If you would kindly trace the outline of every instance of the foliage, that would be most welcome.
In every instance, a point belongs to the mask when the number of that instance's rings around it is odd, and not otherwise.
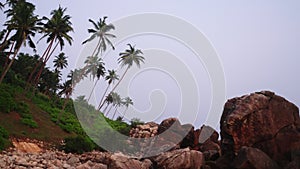
[[[15,93],[12,87],[8,85],[4,84],[1,84],[0,87],[0,112],[8,113],[16,109],[17,105],[15,102],[14,97],[14,93]]]
[[[144,122],[137,118],[133,118],[132,120],[131,118],[130,124],[131,122],[130,126],[133,128],[136,128],[138,124],[139,125],[144,124]]]
[[[66,144],[63,146],[63,150],[67,153],[81,153],[79,154],[93,150],[95,147],[95,145],[88,137],[79,135],[75,137],[69,137],[65,138],[64,143]]]
[[[20,114],[21,118],[21,123],[28,126],[32,128],[37,128],[38,126],[38,125],[34,120],[31,114],[30,115],[30,110],[28,104],[27,104],[24,102],[18,102],[16,111]]]
[[[9,140],[9,134],[4,128],[0,126],[0,152],[2,150],[8,145],[9,141],[8,138]]]

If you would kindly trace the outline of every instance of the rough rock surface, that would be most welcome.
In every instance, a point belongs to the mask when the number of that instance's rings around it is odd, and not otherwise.
[[[250,169],[248,168],[257,169],[279,169],[279,167],[276,162],[275,162],[268,156],[263,152],[260,150],[256,148],[246,147],[242,147],[239,152],[237,156],[233,162],[233,167],[237,169]]]
[[[290,161],[293,151],[300,150],[300,126],[299,109],[293,104],[282,97],[276,95],[272,92],[264,91],[254,93],[240,97],[231,99],[226,102],[220,123],[221,127],[221,144],[222,154],[228,154],[237,155],[242,146],[253,147],[261,150],[278,163],[282,164],[286,161]]]
[[[155,168],[160,169],[186,169],[200,169],[204,164],[204,157],[202,153],[198,151],[192,150],[190,150],[187,148],[183,149],[175,150],[168,152],[166,152],[162,154],[155,158],[154,157],[154,162],[156,166]]]

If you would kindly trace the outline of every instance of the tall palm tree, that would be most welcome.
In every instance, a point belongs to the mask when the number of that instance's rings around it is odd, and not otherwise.
[[[55,59],[53,61],[55,69],[58,70],[60,69],[61,70],[67,67],[68,65],[67,58],[68,57],[64,55],[66,54],[62,52],[57,56],[55,56]]]
[[[103,106],[105,102],[103,100],[106,95],[106,94],[108,90],[111,85],[112,84],[116,81],[119,80],[119,76],[117,74],[115,70],[108,70],[108,74],[105,78],[105,79],[108,83],[108,85],[104,92],[104,93],[100,101],[98,108],[99,111]]]
[[[96,79],[95,78],[97,74],[97,71],[100,64],[104,64],[103,63],[102,59],[97,56],[88,56],[84,63],[86,64],[84,68],[85,69],[85,73],[88,74],[90,74],[90,78],[92,79]]]
[[[12,59],[11,59],[9,63],[4,69],[0,78],[0,82],[1,84],[3,80],[8,71],[12,65],[18,52],[23,44],[26,45],[26,40],[30,47],[35,49],[35,45],[31,37],[35,36],[35,33],[41,28],[37,26],[37,24],[40,20],[37,15],[34,14],[35,7],[34,5],[23,0],[19,0],[14,7],[15,13],[10,20],[4,24],[17,32],[9,39],[14,42],[11,45],[15,46],[10,50],[14,50]]]
[[[134,63],[139,67],[140,67],[141,62],[144,63],[144,59],[146,59],[141,55],[143,55],[142,51],[139,49],[135,49],[135,46],[130,45],[132,44],[127,44],[129,47],[129,49],[126,49],[125,52],[122,52],[119,54],[120,58],[119,57],[118,61],[121,65],[121,67],[127,66],[124,73],[123,74],[120,79],[111,91],[112,92],[113,92],[123,79],[129,69]]]
[[[129,105],[133,105],[133,102],[131,98],[129,97],[125,97],[122,102],[122,103],[126,108],[123,113],[123,115],[121,119],[123,119],[128,109]]]
[[[104,64],[105,66],[104,61],[103,63],[101,58],[99,59],[101,59],[98,66],[96,73],[97,80],[96,81],[94,84],[94,85],[87,101],[89,101],[93,92],[94,92],[94,90],[100,78],[100,77],[104,77],[105,75],[105,69]]]
[[[91,19],[88,20],[93,24],[94,28],[95,29],[88,29],[88,33],[92,33],[92,34],[88,39],[81,43],[84,44],[91,41],[97,37],[98,39],[99,37],[98,42],[92,54],[92,56],[96,56],[100,53],[104,52],[107,48],[107,44],[111,46],[113,50],[115,49],[110,39],[111,38],[115,38],[116,36],[108,32],[115,29],[114,25],[112,24],[106,24],[106,20],[107,18],[105,15],[102,20],[102,18],[101,17],[97,23]]]
[[[114,101],[115,109],[114,113],[112,117],[113,120],[115,116],[118,109],[122,104],[122,100],[119,94],[116,93],[115,98],[114,96]]]
[[[65,15],[67,8],[62,8],[60,5],[59,8],[51,12],[52,17],[50,19],[46,17],[42,18],[47,22],[39,24],[45,28],[41,31],[45,34],[40,38],[40,40],[48,36],[47,40],[47,44],[48,42],[49,44],[41,57],[40,61],[35,67],[35,68],[32,73],[28,79],[28,82],[30,82],[35,71],[39,66],[41,63],[42,65],[39,71],[34,79],[34,82],[37,82],[40,77],[42,71],[52,54],[54,52],[58,45],[60,45],[61,50],[62,50],[65,44],[65,39],[71,46],[73,40],[69,33],[73,32],[72,23],[70,20],[72,18],[68,15]],[[56,43],[54,47],[55,48],[52,48],[54,44],[55,43]]]

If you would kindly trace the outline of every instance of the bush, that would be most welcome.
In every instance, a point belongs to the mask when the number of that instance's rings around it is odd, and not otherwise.
[[[32,128],[37,128],[38,126],[38,125],[33,119],[29,118],[22,118],[21,121],[23,124],[28,126]]]
[[[63,150],[67,153],[82,153],[91,151],[95,148],[95,144],[87,137],[83,136],[77,136],[75,137],[69,137],[65,138],[64,143],[65,141],[65,145],[63,146]]]
[[[0,150],[1,150],[5,149],[8,144],[9,144],[9,139],[8,141],[9,136],[8,132],[2,127],[0,125]]]
[[[6,113],[8,113],[16,109],[17,104],[15,102],[14,97],[14,93],[13,89],[9,85],[1,84],[0,87],[0,111]]]

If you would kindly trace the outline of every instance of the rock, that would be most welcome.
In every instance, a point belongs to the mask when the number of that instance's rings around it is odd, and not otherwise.
[[[258,148],[267,154],[270,158],[275,160],[279,164],[285,164],[286,162],[291,160],[292,151],[296,150],[300,150],[300,125],[299,110],[296,106],[285,99],[272,93],[274,92],[263,91],[240,97],[231,99],[226,102],[220,123],[221,127],[221,148],[223,154],[231,154],[236,155],[243,146]]]
[[[239,152],[237,156],[234,160],[233,163],[233,167],[237,169],[279,169],[279,166],[269,157],[263,152],[260,150],[256,148],[246,147],[242,147]]]
[[[178,119],[176,118],[170,118],[163,120],[158,127],[158,134],[160,134],[164,132],[169,129],[170,130],[171,130],[175,132],[181,131],[181,125]]]
[[[79,158],[77,157],[71,157],[67,162],[68,164],[73,166],[79,162],[80,162]]]
[[[108,165],[108,169],[141,169],[142,167],[142,162],[139,161],[134,159],[129,158],[122,154],[116,154],[118,153],[114,154],[110,157],[110,163]]]
[[[156,167],[156,168],[161,169],[170,169],[168,168],[177,169],[200,169],[203,164],[204,166],[204,157],[202,153],[198,151],[187,149],[189,148],[184,148],[186,149],[181,149],[163,153],[152,160],[155,161]]]
[[[95,169],[107,169],[107,165],[99,163],[95,163],[97,164],[93,164],[95,165],[92,167],[90,168]]]
[[[29,142],[22,142],[24,141],[19,142],[15,140],[13,140],[12,143],[17,150],[22,152],[29,153],[38,153],[42,152],[42,150],[37,144]]]
[[[300,167],[300,157],[298,158],[293,160],[293,161],[286,165],[287,166],[283,169],[299,169]]]

